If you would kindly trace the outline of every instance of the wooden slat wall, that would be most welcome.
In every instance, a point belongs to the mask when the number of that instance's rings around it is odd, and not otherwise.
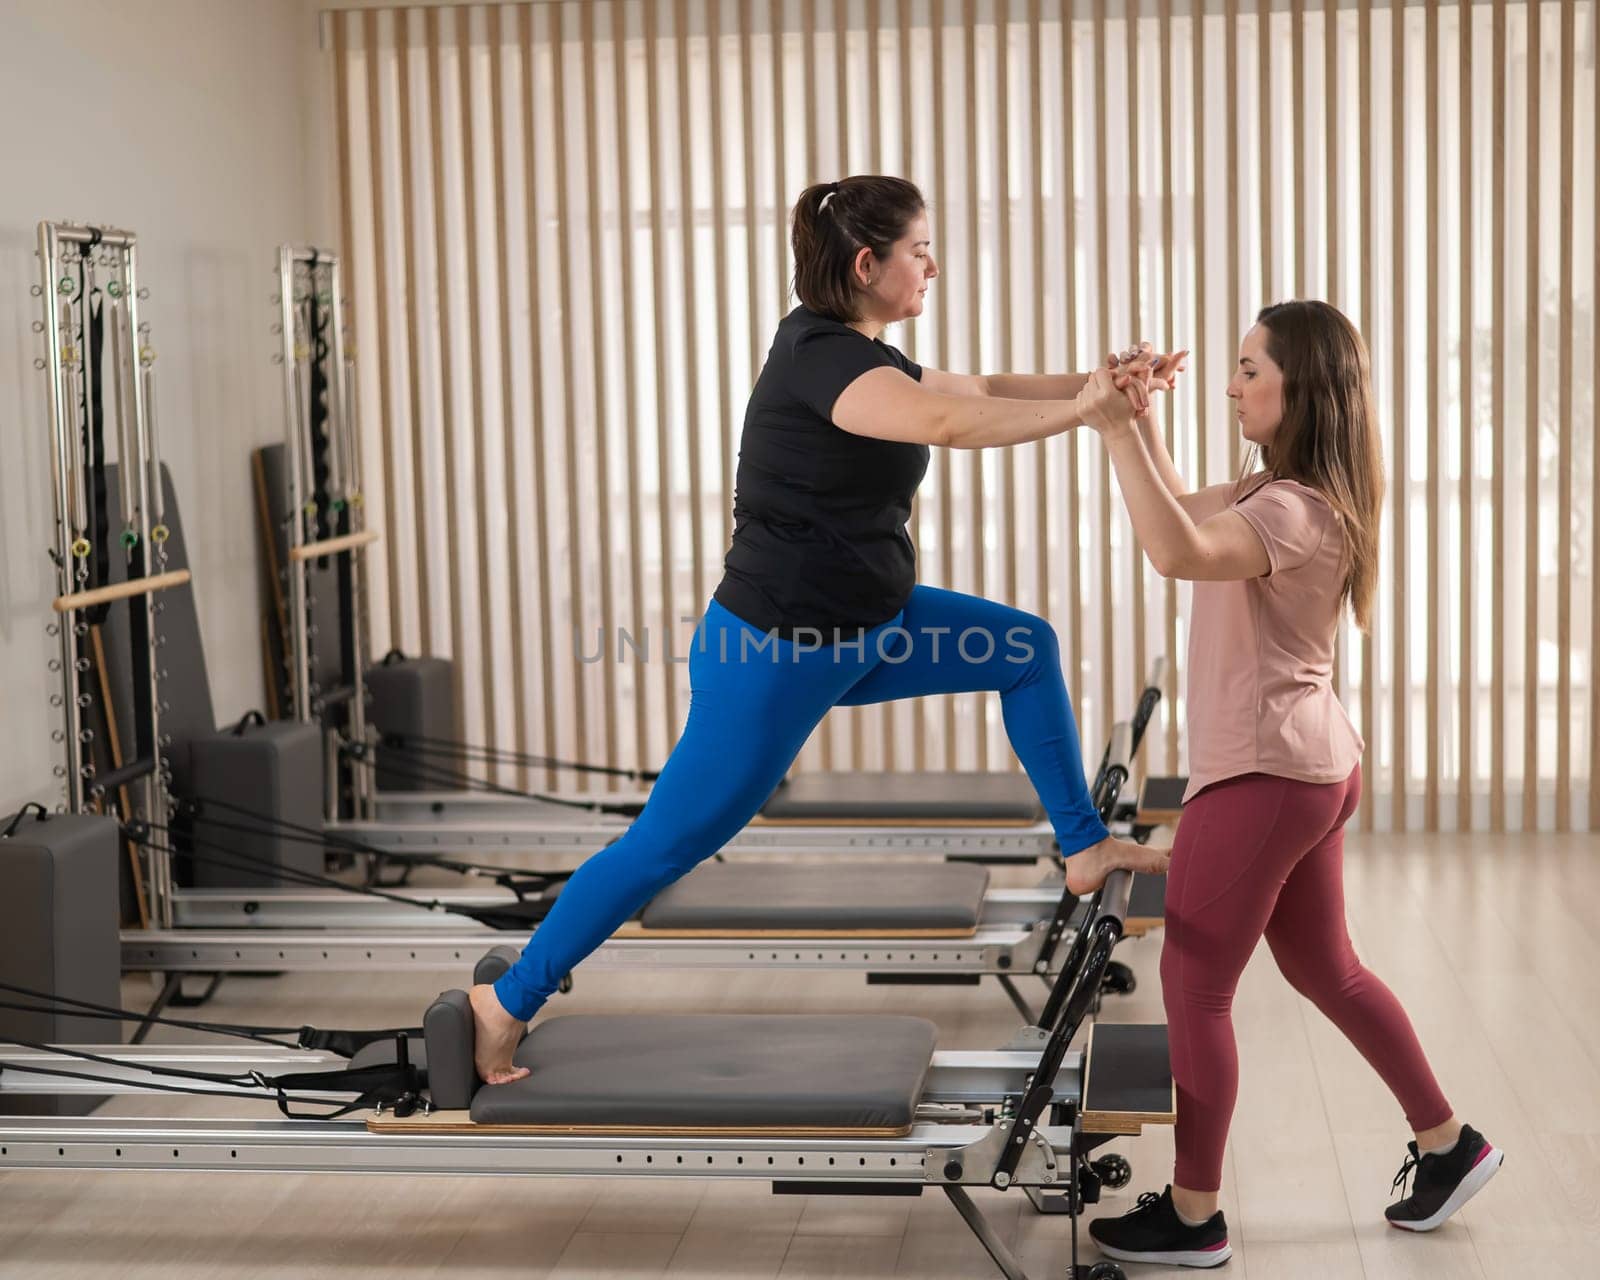
[[[387,533],[373,644],[455,657],[465,735],[508,748],[650,768],[668,752],[686,707],[690,624],[715,584],[725,543],[743,403],[789,295],[788,209],[806,183],[885,167],[925,186],[942,270],[924,319],[889,336],[920,361],[967,371],[1083,369],[1138,336],[1196,353],[1162,425],[1179,466],[1196,486],[1234,477],[1242,451],[1222,390],[1254,310],[1290,290],[1317,293],[1345,309],[1369,338],[1390,482],[1374,633],[1342,631],[1336,683],[1368,741],[1363,825],[1403,829],[1597,826],[1600,692],[1592,675],[1600,611],[1597,497],[1595,196],[1596,0],[1434,0],[1328,8],[1319,0],[1150,0],[1131,23],[1123,0],[542,0],[537,3],[362,9],[326,14],[339,188],[374,512]],[[912,515],[925,580],[1043,611],[1062,634],[1068,681],[1090,756],[1134,698],[1151,654],[1173,659],[1152,767],[1181,768],[1185,588],[1162,582],[1142,564],[1097,441],[1082,433],[1002,455],[938,455]],[[969,694],[905,708],[835,712],[800,767],[1012,768],[996,699]]]

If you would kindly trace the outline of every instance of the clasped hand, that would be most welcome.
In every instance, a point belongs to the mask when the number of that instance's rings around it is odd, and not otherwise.
[[[1171,391],[1179,374],[1186,366],[1187,350],[1159,355],[1147,341],[1108,356],[1105,364],[1093,371],[1079,394],[1077,403],[1082,421],[1105,436],[1132,430],[1133,422],[1149,413],[1152,391]]]

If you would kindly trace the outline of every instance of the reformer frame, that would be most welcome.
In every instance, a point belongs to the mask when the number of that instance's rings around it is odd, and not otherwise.
[[[45,221],[38,226],[39,283],[31,292],[41,300],[46,356],[37,365],[47,373],[47,402],[58,593],[52,604],[62,691],[51,699],[63,712],[64,726],[56,735],[65,759],[54,771],[64,781],[64,810],[81,813],[120,802],[125,817],[165,824],[168,808],[156,633],[159,592],[189,582],[188,570],[163,572],[166,537],[154,401],[154,352],[138,312],[148,293],[139,285],[136,235],[121,229]],[[109,713],[106,722],[111,768],[97,772],[91,752],[96,737],[86,720],[95,698],[87,691],[97,675],[103,694],[110,681],[98,626],[110,604],[127,601],[132,669],[133,741],[124,744]],[[172,925],[172,875],[168,856],[146,848],[138,858],[135,879],[142,915],[161,928]],[[104,479],[106,419],[115,430],[121,527],[115,538],[125,561],[125,580],[112,582],[112,548]]]
[[[1024,1270],[966,1191],[975,1184],[1037,1193],[1063,1189],[1072,1223],[1073,1276],[1119,1277],[1115,1264],[1077,1264],[1077,1215],[1098,1197],[1102,1162],[1086,1160],[1093,1148],[1152,1123],[1170,1123],[1176,1111],[1170,1075],[1163,1070],[1165,1108],[1159,1111],[1102,1105],[1090,1092],[1091,1070],[1098,1037],[1127,1037],[1143,1028],[1095,1025],[1084,1051],[1067,1048],[1091,1007],[1127,910],[1131,876],[1119,871],[1110,878],[1073,937],[1068,968],[1057,979],[1048,1008],[1048,1032],[1038,1050],[935,1054],[911,1129],[901,1137],[728,1136],[709,1129],[694,1135],[536,1136],[479,1125],[475,1131],[379,1116],[347,1121],[123,1120],[14,1120],[0,1124],[0,1168],[327,1172],[496,1175],[754,1178],[783,1191],[817,1194],[917,1194],[930,1185],[943,1191],[1006,1278],[1026,1280]],[[332,1055],[285,1049],[214,1050],[162,1045],[133,1048],[117,1045],[81,1050],[102,1056],[95,1080],[66,1080],[48,1073],[60,1056],[17,1050],[7,1053],[0,1091],[39,1093],[139,1093],[151,1087],[139,1074],[149,1063],[188,1070],[279,1074],[289,1067],[318,1072],[344,1063]]]

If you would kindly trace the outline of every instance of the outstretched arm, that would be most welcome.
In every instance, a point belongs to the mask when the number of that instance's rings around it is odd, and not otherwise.
[[[1134,408],[1125,398],[1120,405],[1108,399],[1096,399],[1087,422],[1098,431],[1107,448],[1137,539],[1157,572],[1165,577],[1199,581],[1239,580],[1265,575],[1271,569],[1266,550],[1254,528],[1238,513],[1224,510],[1197,523],[1163,482],[1138,430],[1134,426]]]

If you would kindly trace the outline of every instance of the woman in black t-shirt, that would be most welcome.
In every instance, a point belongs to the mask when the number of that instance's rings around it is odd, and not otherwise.
[[[510,1058],[526,1024],[567,973],[658,891],[715,852],[756,815],[828,709],[938,693],[999,691],[1007,734],[1053,823],[1071,889],[1089,893],[1115,868],[1163,872],[1167,852],[1111,837],[1092,806],[1054,630],[1041,617],[976,597],[915,584],[914,549],[905,526],[931,447],[984,448],[1037,440],[1080,426],[1099,398],[1123,401],[1124,392],[1081,375],[957,375],[919,366],[880,338],[886,325],[920,315],[927,286],[937,276],[923,198],[911,183],[893,177],[855,177],[807,189],[794,210],[795,291],[801,302],[780,324],[747,410],[739,460],[732,546],[690,656],[691,702],[687,723],[639,818],[619,841],[589,858],[571,879],[515,966],[495,984],[473,987],[478,1072],[490,1084],[520,1077]],[[1142,399],[1146,386],[1135,381],[1126,396]]]

